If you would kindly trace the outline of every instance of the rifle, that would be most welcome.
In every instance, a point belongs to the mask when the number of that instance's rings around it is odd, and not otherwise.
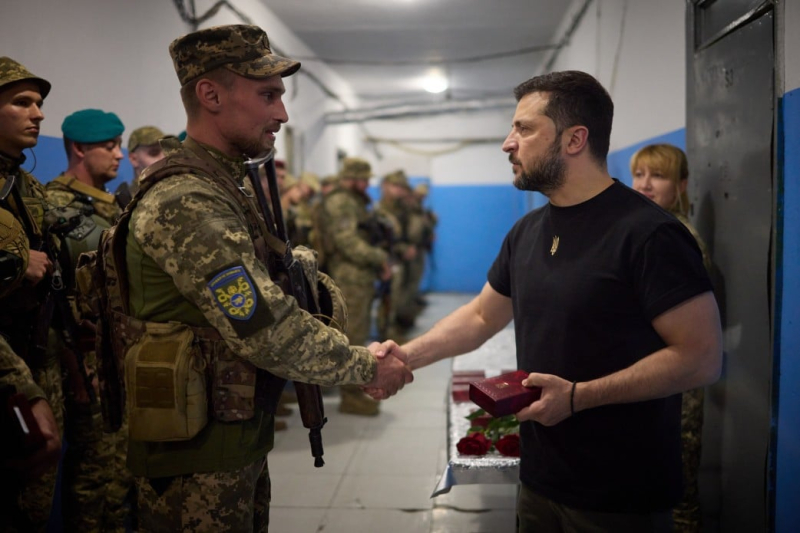
[[[80,211],[67,207],[51,208],[46,214],[42,230],[42,239],[38,248],[47,254],[54,266],[50,290],[45,294],[33,335],[33,349],[41,354],[46,352],[48,341],[48,332],[52,319],[55,318],[54,324],[67,349],[61,352],[61,360],[67,370],[72,384],[82,383],[83,386],[74,386],[72,392],[80,404],[96,404],[97,400],[94,387],[87,373],[83,356],[84,350],[80,344],[81,338],[80,329],[68,299],[59,256],[53,248],[52,234],[64,241],[64,237],[79,225],[84,219]],[[62,248],[60,253],[64,254],[66,250]],[[85,389],[86,396],[82,395]]]
[[[314,315],[318,314],[314,300],[310,296],[310,287],[300,264],[293,256],[291,244],[289,240],[281,206],[274,163],[274,151],[270,151],[267,155],[245,161],[246,171],[256,195],[260,209],[269,232],[275,237],[285,244],[285,252],[281,260],[274,265],[286,278],[288,283],[281,286],[285,294],[294,297],[300,308]],[[321,430],[326,422],[321,392],[319,386],[294,381],[304,427],[309,428],[309,438],[312,455],[315,459],[314,466],[318,468],[324,466]],[[271,210],[259,178],[258,170],[261,165],[265,165],[267,179],[272,206]],[[266,256],[258,258],[268,266],[271,264]],[[259,252],[257,247],[257,255],[265,255],[264,251]]]

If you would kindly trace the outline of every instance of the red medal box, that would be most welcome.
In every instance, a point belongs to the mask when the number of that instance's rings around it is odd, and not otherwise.
[[[485,410],[494,417],[500,417],[511,414],[515,414],[540,398],[542,388],[536,387],[531,388],[525,387],[520,383],[530,374],[521,370],[493,377],[474,381],[470,384],[469,395],[470,400]]]

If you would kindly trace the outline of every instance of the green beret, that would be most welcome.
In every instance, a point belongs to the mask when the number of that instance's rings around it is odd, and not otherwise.
[[[8,57],[4,56],[0,58],[0,89],[6,88],[6,86],[16,82],[25,81],[30,81],[35,83],[39,86],[42,99],[47,96],[51,88],[51,84],[47,81],[34,75],[30,72],[21,64]]]
[[[365,160],[360,158],[350,157],[344,159],[342,169],[339,174],[339,179],[361,179],[368,180],[372,175],[370,164]]]
[[[183,142],[186,138],[187,137],[187,133],[186,130],[184,130],[180,132],[177,137],[179,141]]]
[[[82,143],[91,143],[107,141],[120,136],[124,130],[124,126],[116,114],[96,109],[86,109],[73,113],[65,118],[61,127],[64,137],[72,141]]]
[[[157,144],[158,140],[166,136],[160,129],[152,126],[146,126],[135,129],[130,135],[128,142],[128,151],[131,152],[140,146],[147,146]]]
[[[221,67],[248,78],[262,79],[277,75],[284,77],[295,73],[301,67],[299,62],[273,54],[271,50],[266,32],[257,26],[251,25],[228,25],[214,27],[193,32],[175,40],[170,44],[169,49],[177,75],[182,86],[202,75]]]

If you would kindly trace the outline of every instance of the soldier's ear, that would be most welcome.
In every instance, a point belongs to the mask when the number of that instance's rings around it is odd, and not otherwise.
[[[213,113],[219,112],[221,101],[218,84],[209,79],[203,78],[197,82],[195,89],[195,93],[198,101],[202,107]]]

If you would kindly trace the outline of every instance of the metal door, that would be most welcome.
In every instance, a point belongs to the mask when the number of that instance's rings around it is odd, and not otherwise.
[[[701,494],[707,531],[757,532],[767,530],[767,465],[770,437],[770,403],[772,373],[770,319],[771,297],[771,233],[773,217],[773,136],[775,109],[773,3],[748,0],[687,2],[687,152],[690,168],[689,193],[693,208],[691,217],[708,244],[715,267],[715,284],[723,318],[725,360],[722,380],[707,389],[701,473]]]

